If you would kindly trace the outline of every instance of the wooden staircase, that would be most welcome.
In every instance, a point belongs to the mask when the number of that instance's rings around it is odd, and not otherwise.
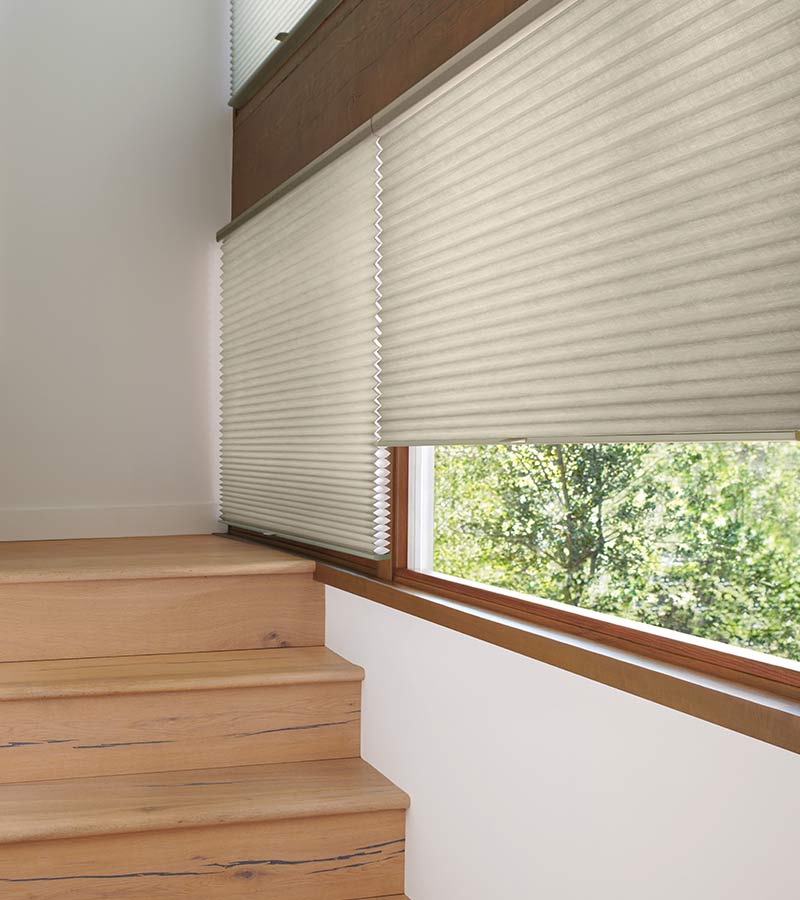
[[[361,671],[324,647],[324,588],[313,580],[314,563],[268,548],[211,536],[12,543],[0,544],[0,897],[12,900],[95,900],[99,898],[154,900],[253,898],[270,900],[402,900],[406,795],[359,758]]]

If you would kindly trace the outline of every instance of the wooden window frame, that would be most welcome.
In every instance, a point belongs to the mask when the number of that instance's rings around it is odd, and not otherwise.
[[[392,482],[391,505],[392,539],[392,582],[492,612],[505,614],[520,620],[590,640],[599,644],[748,686],[800,702],[800,665],[791,662],[773,661],[763,655],[740,648],[728,647],[690,636],[680,636],[667,630],[607,615],[451,577],[420,572],[408,567],[409,539],[409,447],[399,447],[392,450]]]

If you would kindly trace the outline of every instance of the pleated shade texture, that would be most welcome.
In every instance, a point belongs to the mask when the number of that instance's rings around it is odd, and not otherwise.
[[[383,555],[388,548],[387,451],[377,449],[376,340],[376,185],[374,140],[356,146],[230,233],[223,242],[221,501],[223,519],[229,523],[368,556]]]
[[[795,0],[572,0],[562,3],[380,130],[383,165],[382,355],[381,440],[385,445],[471,442],[633,440],[790,436],[800,428],[800,6]]]

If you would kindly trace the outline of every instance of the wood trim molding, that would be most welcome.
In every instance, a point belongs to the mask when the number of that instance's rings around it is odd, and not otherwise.
[[[408,503],[409,491],[409,447],[394,447],[391,451],[390,533],[390,542],[392,562],[392,568],[389,579],[394,580],[396,572],[407,567],[408,555],[408,539],[409,507]]]
[[[315,579],[326,585],[361,596],[386,606],[640,697],[796,753],[800,753],[800,700],[735,681],[722,679],[696,669],[677,665],[594,640],[583,634],[574,634],[502,612],[437,595],[406,585],[385,582],[326,564],[316,566]]]
[[[237,229],[268,207],[272,205],[309,178],[329,165],[336,159],[361,142],[372,133],[370,123],[365,123],[289,178],[254,204],[234,218],[226,225],[217,231],[216,240],[220,242]]]
[[[371,559],[275,536],[267,535],[230,525],[224,537],[232,539],[259,543],[285,550],[316,561],[344,567],[365,575],[388,579],[392,576],[392,559]]]

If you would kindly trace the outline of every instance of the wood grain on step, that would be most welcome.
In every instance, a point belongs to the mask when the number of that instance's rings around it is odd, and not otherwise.
[[[20,661],[0,663],[0,701],[39,698],[48,698],[201,689],[354,681],[363,681],[364,670],[350,663],[324,646],[301,648],[259,649],[117,657]]]
[[[0,660],[79,658],[293,646],[319,646],[324,644],[324,586],[314,581],[310,574],[252,575],[97,581],[0,584]]]
[[[360,758],[318,761],[74,779],[33,783],[0,785],[0,843],[8,843],[114,833],[221,825],[249,821],[261,821],[403,809],[408,807],[408,797]]]
[[[0,783],[48,780],[129,773],[153,772],[359,756],[360,740],[360,681],[221,689],[19,700],[0,703]]]
[[[86,838],[0,845],[0,896],[23,900],[210,900],[321,900],[348,900],[367,897],[390,898],[403,890],[404,846],[404,814],[401,810],[353,814],[182,829],[94,836]]]
[[[307,573],[314,571],[314,562],[264,545],[231,540],[215,535],[190,535],[181,536],[12,542],[0,542],[0,583],[70,581],[270,574]]]

